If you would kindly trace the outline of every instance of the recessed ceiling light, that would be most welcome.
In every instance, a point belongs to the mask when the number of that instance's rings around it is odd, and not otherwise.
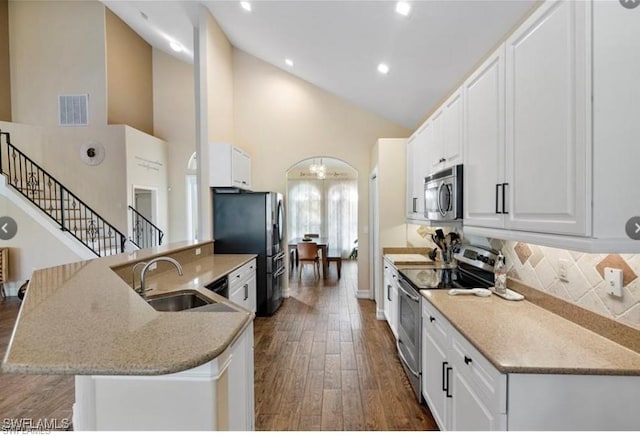
[[[404,16],[408,16],[411,10],[411,6],[410,3],[402,1],[398,1],[396,5],[395,11],[399,14]]]
[[[248,12],[251,12],[252,8],[250,3],[246,1],[241,1],[240,4],[243,9]]]
[[[176,52],[182,52],[184,49],[184,47],[179,43],[175,41],[170,41],[170,48]]]
[[[285,58],[285,63],[290,67],[292,67],[294,64],[292,60],[287,58],[286,60]]]
[[[388,65],[384,63],[380,63],[377,68],[379,72],[383,74],[387,74],[389,71],[389,67]]]

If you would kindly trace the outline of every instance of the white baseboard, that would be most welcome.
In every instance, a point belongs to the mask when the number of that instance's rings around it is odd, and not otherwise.
[[[378,310],[380,309],[376,310],[376,319],[379,320],[386,320],[386,318],[383,310]]]
[[[356,293],[356,297],[360,299],[373,299],[373,295],[371,291],[369,290],[362,290],[358,289]]]

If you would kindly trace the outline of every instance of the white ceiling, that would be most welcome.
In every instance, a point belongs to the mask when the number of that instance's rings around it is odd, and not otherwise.
[[[199,1],[208,8],[235,47],[289,72],[355,104],[413,130],[424,117],[520,19],[535,4],[535,0],[446,0],[413,1],[411,14],[406,18],[394,12],[395,1],[253,1],[250,14],[243,10],[237,1]],[[181,56],[184,61],[192,59],[193,47],[191,22],[199,7],[196,1],[138,1],[104,0],[105,4],[153,46],[169,52],[167,38],[174,38],[187,48]],[[379,62],[386,62],[390,68],[388,75],[381,75],[376,69]],[[292,69],[284,64],[285,57],[295,61]],[[141,17],[140,10],[147,14],[148,20]]]

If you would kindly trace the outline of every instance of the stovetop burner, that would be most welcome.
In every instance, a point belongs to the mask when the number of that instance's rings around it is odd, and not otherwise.
[[[413,268],[399,269],[399,273],[412,284],[415,289],[449,289],[456,288],[460,289],[487,288],[493,285],[493,265],[495,261],[496,253],[492,251],[476,247],[460,245],[453,248],[454,257],[457,261],[457,266],[450,268],[435,267],[427,268]]]

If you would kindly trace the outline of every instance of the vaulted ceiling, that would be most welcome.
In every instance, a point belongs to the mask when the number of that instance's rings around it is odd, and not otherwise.
[[[252,1],[250,13],[236,1],[140,1],[104,0],[107,6],[152,45],[187,61],[193,60],[193,16],[198,13],[201,3],[211,12],[233,45],[237,48],[291,73],[355,104],[410,129],[414,129],[429,111],[444,98],[535,4],[535,0],[446,0],[412,1],[410,15],[403,16],[395,12],[396,1]],[[178,42],[185,48],[182,53],[172,52],[168,44],[169,39]],[[388,64],[389,72],[382,75],[377,69],[380,63]],[[293,60],[293,66],[286,65],[285,59]]]

